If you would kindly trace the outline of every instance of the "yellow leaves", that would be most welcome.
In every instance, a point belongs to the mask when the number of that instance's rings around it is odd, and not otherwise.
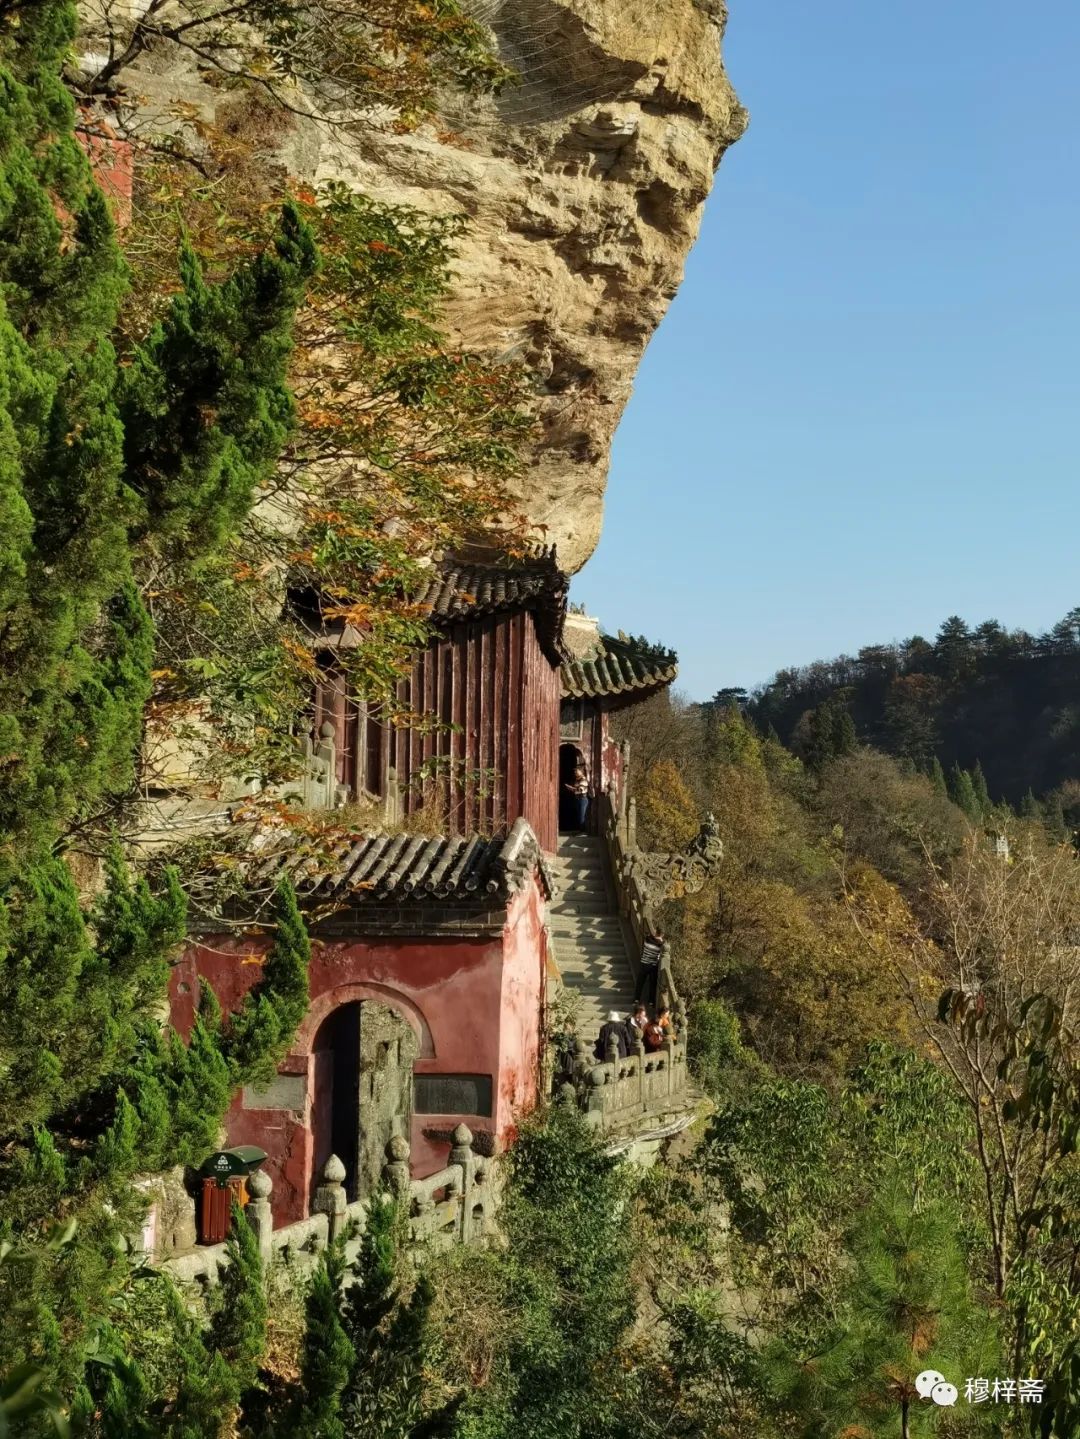
[[[314,654],[311,649],[290,637],[283,637],[280,645],[292,661],[304,674],[312,678],[316,677],[318,673],[318,666]]]
[[[698,833],[700,821],[695,804],[675,765],[671,761],[663,760],[653,766],[646,777],[639,800],[640,821],[648,832],[651,847],[663,851],[682,850]]]
[[[318,430],[339,429],[346,423],[347,416],[340,411],[317,404],[308,399],[297,402],[297,414],[302,423],[312,429]]]
[[[373,615],[371,607],[360,602],[326,608],[324,612],[328,618],[341,621],[357,629],[363,629],[371,622]]]

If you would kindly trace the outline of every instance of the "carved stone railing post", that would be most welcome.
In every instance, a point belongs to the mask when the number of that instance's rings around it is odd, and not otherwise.
[[[630,741],[623,741],[620,746],[621,763],[620,768],[620,777],[621,781],[618,793],[618,801],[617,810],[620,827],[625,825],[629,787],[630,763]]]
[[[617,1073],[619,1058],[619,1051],[618,1042],[614,1034],[609,1034],[606,1046],[606,1062],[614,1067]]]
[[[667,1091],[670,1096],[676,1089],[675,1067],[676,1039],[669,1031],[663,1044],[663,1051],[665,1058],[665,1067],[667,1071]]]
[[[250,1198],[245,1213],[257,1240],[260,1257],[264,1271],[268,1268],[272,1254],[273,1219],[270,1198],[272,1190],[272,1179],[263,1169],[255,1169],[247,1179],[247,1187]]]
[[[323,1169],[323,1182],[317,1188],[313,1207],[316,1212],[325,1213],[328,1219],[329,1241],[333,1243],[346,1223],[347,1199],[344,1188],[346,1173],[345,1166],[336,1155],[331,1155]]]
[[[403,1201],[409,1197],[411,1176],[410,1165],[410,1146],[403,1136],[392,1136],[386,1147],[387,1161],[384,1166],[383,1173],[385,1185],[396,1201]]]
[[[645,1051],[643,1034],[637,1034],[634,1053],[637,1063],[637,1070],[639,1097],[640,1104],[643,1110],[646,1104],[646,1090]]]
[[[626,826],[626,847],[629,852],[637,849],[637,813],[636,800],[632,797],[628,800]]]
[[[461,1123],[454,1130],[452,1136],[453,1143],[449,1156],[449,1165],[460,1167],[461,1173],[459,1196],[461,1211],[460,1242],[468,1243],[472,1234],[472,1195],[475,1158],[472,1148],[473,1136],[467,1124]]]

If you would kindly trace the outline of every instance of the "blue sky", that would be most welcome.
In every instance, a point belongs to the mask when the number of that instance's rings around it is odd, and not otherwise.
[[[682,289],[647,353],[614,447],[602,541],[571,594],[609,627],[645,634],[679,650],[683,691],[703,699],[725,685],[755,685],[779,668],[918,633],[930,636],[950,613],[1041,631],[1080,601],[1080,6],[1071,0],[911,0],[903,8],[877,0],[734,0],[725,51],[729,72],[751,115],[751,129],[721,165]]]

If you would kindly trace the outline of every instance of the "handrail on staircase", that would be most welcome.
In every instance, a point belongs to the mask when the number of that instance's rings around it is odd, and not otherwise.
[[[637,843],[636,803],[628,793],[629,745],[623,742],[620,787],[612,780],[599,798],[598,827],[607,851],[621,914],[628,922],[634,938],[634,953],[631,959],[636,984],[640,980],[642,948],[647,934],[655,933],[657,927],[653,907],[669,897],[699,892],[708,878],[716,871],[723,856],[723,847],[714,815],[708,814],[699,833],[683,852],[664,854],[643,850]],[[657,979],[657,1001],[664,1000],[671,1005],[681,1034],[686,1030],[686,1008],[675,987],[669,942],[664,942]]]
[[[656,923],[649,897],[639,880],[637,857],[642,854],[636,843],[636,803],[628,798],[625,784],[618,798],[613,781],[599,797],[598,827],[605,846],[616,891],[620,915],[628,922],[634,942],[631,964],[636,987],[641,977],[641,956],[646,936],[656,931]],[[684,1033],[686,1025],[685,1006],[677,992],[672,971],[670,942],[665,940],[660,957],[656,991],[657,1002],[667,1002],[675,1015],[680,1034]]]

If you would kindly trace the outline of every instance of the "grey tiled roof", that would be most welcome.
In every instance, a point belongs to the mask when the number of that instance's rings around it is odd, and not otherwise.
[[[620,634],[617,638],[602,634],[599,648],[586,657],[565,662],[561,668],[562,694],[569,698],[594,698],[635,693],[639,698],[644,692],[661,688],[671,683],[677,676],[677,657],[674,652],[650,645],[645,641]]]
[[[533,613],[539,642],[552,664],[557,666],[567,658],[562,636],[567,603],[568,578],[559,568],[554,546],[516,560],[504,559],[492,564],[469,564],[446,560],[410,599],[429,610],[430,623],[438,627],[505,612],[528,610]],[[353,649],[360,641],[359,633],[340,619],[326,618],[319,593],[313,587],[297,586],[290,592],[295,615],[327,649]]]
[[[567,601],[568,579],[558,567],[555,551],[553,547],[528,558],[491,565],[446,564],[414,598],[418,604],[430,607],[430,619],[435,625],[459,622],[470,618],[523,609],[533,611],[540,641],[550,659],[557,664],[567,657],[561,640]]]
[[[524,818],[519,818],[505,835],[427,836],[374,834],[342,836],[328,852],[316,856],[290,847],[251,857],[247,865],[247,880],[253,888],[265,888],[288,875],[301,903],[376,906],[384,901],[392,904],[507,902],[538,872],[547,895],[554,893],[553,880],[534,832]]]

